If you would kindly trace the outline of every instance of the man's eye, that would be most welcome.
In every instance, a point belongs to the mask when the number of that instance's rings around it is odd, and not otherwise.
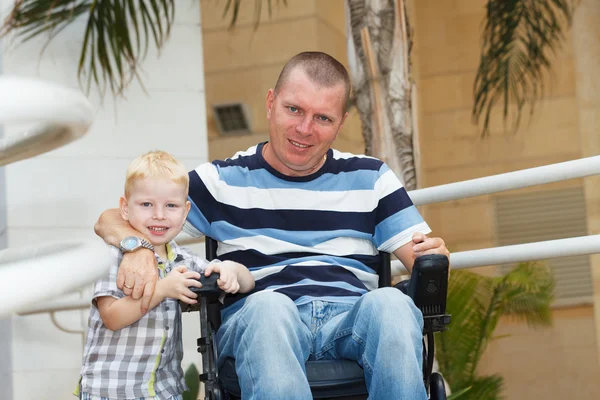
[[[289,106],[288,109],[293,113],[299,112],[298,111],[298,109],[297,108],[293,106]]]
[[[143,207],[150,207],[151,205],[151,203],[149,202],[145,202],[141,204]]]
[[[328,117],[324,116],[318,116],[317,118],[321,121],[326,122],[331,120]]]

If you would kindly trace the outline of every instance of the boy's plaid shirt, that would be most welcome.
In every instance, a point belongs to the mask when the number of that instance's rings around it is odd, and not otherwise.
[[[75,394],[83,392],[94,395],[117,399],[134,399],[142,397],[165,399],[180,394],[186,390],[181,362],[183,354],[182,341],[181,310],[177,299],[167,298],[135,323],[118,331],[111,331],[104,326],[95,303],[96,297],[109,296],[119,299],[125,296],[123,292],[117,288],[116,282],[118,269],[122,258],[122,251],[112,246],[115,262],[107,276],[96,283],[91,307],[79,387]],[[189,269],[202,273],[207,264],[207,261],[179,247],[173,240],[167,246],[168,260],[164,261],[155,254],[158,265],[159,279],[163,278],[175,267],[183,264]]]

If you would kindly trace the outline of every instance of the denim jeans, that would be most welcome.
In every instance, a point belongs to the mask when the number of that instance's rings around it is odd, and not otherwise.
[[[236,368],[244,400],[298,399],[307,400],[312,398],[305,371],[305,362],[310,359],[355,359],[364,370],[370,400],[426,400],[427,396],[422,379],[422,333],[423,321],[421,313],[414,305],[411,299],[395,288],[380,288],[364,295],[354,304],[350,304],[315,301],[297,307],[287,296],[274,292],[259,292],[249,296],[241,309],[224,321],[217,334],[220,366],[226,357],[236,358]]]
[[[111,399],[104,397],[102,397],[94,396],[84,392],[85,393],[81,393],[80,398],[82,400],[111,400]],[[169,400],[181,400],[183,399],[182,395],[179,395],[169,398]],[[136,400],[149,400],[158,399],[158,397],[153,397],[151,398],[141,398]]]

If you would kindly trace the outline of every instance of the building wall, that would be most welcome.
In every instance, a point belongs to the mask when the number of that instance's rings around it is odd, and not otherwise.
[[[506,134],[500,116],[500,109],[494,111],[491,134],[481,138],[480,131],[471,121],[472,89],[479,58],[482,23],[485,13],[485,0],[460,0],[448,2],[420,0],[414,1],[413,16],[415,35],[415,50],[413,61],[418,65],[419,121],[424,187],[431,186],[576,159],[584,156],[580,139],[578,103],[574,69],[576,61],[571,33],[553,60],[553,71],[546,81],[546,96],[538,104],[531,118],[526,110],[519,132]],[[578,307],[553,310],[554,324],[552,328],[533,330],[525,324],[502,320],[496,334],[511,336],[491,343],[481,363],[480,374],[497,373],[505,377],[506,389],[505,394],[507,399],[524,399],[529,398],[562,399],[568,397],[590,398],[600,390],[595,323],[591,304]],[[492,195],[428,206],[424,211],[435,232],[445,238],[452,251],[477,249],[496,245]],[[580,179],[499,194],[495,196],[584,185]]]
[[[93,224],[104,209],[116,207],[122,191],[126,166],[134,157],[148,150],[159,148],[171,152],[190,169],[207,160],[207,141],[205,112],[202,37],[198,1],[177,2],[176,21],[169,41],[159,56],[151,47],[143,66],[145,92],[135,83],[128,89],[126,98],[114,100],[109,93],[102,102],[96,91],[89,96],[97,112],[91,130],[83,138],[60,149],[6,167],[6,205],[8,217],[8,239],[10,247],[53,240],[94,239]],[[82,352],[82,335],[62,332],[53,325],[48,314],[12,317],[12,379],[14,400],[45,399],[68,399],[77,382]],[[84,21],[79,20],[54,39],[41,58],[40,53],[44,42],[41,38],[20,45],[8,38],[4,49],[3,66],[5,74],[37,77],[77,89],[76,69],[83,36]],[[200,360],[194,343],[199,331],[197,315],[184,315],[185,365]],[[87,311],[57,312],[56,319],[65,329],[80,330],[87,324]],[[14,2],[7,0],[0,0],[0,9],[4,10]],[[5,134],[9,135],[21,128],[7,125]],[[77,297],[89,295],[88,288],[71,296]],[[0,399],[11,399],[4,395],[4,380],[0,390]]]
[[[315,50],[329,52],[347,66],[343,0],[321,0],[289,1],[287,6],[275,5],[270,19],[264,6],[259,29],[254,29],[254,2],[242,2],[237,23],[234,29],[229,28],[229,18],[222,19],[224,3],[202,0],[202,4],[206,92],[206,109],[210,159],[223,159],[268,138],[265,102],[267,91],[274,86],[283,65],[294,55],[302,51]],[[244,102],[249,108],[252,131],[250,135],[226,137],[220,136],[213,116],[212,105],[231,102]],[[337,148],[343,151],[362,152],[364,148],[357,114],[352,112],[337,140]]]
[[[570,160],[582,157],[574,66],[573,36],[569,35],[563,48],[554,59],[552,76],[548,78],[546,96],[538,105],[532,118],[525,114],[519,132],[512,134],[505,132],[497,109],[490,136],[482,138],[478,129],[471,121],[472,89],[479,58],[479,48],[485,0],[415,0],[409,2],[414,44],[412,63],[416,83],[422,171],[421,187],[431,186]],[[275,6],[270,20],[265,13],[258,29],[254,31],[252,2],[243,3],[236,29],[228,30],[228,20],[221,19],[223,3],[202,0],[205,54],[206,96],[210,158],[223,158],[268,138],[264,101],[267,90],[272,87],[285,61],[298,52],[315,49],[330,53],[347,64],[343,0],[313,1],[290,0],[287,7]],[[491,343],[481,364],[481,374],[499,373],[506,378],[506,394],[509,399],[530,398],[542,393],[549,399],[563,399],[567,393],[580,398],[600,389],[595,324],[591,306],[555,309],[553,328],[535,331],[522,324],[502,319],[497,334],[511,334],[510,338]],[[495,246],[493,196],[481,196],[476,198],[433,205],[421,209],[436,234],[444,238],[452,252]],[[218,135],[210,105],[240,100],[248,104],[252,115],[253,135],[228,138]],[[338,149],[360,153],[365,149],[357,116],[353,113],[336,143]],[[573,180],[499,195],[512,195],[533,190],[546,190],[583,185],[583,180]],[[492,274],[495,268],[481,268],[478,272]]]

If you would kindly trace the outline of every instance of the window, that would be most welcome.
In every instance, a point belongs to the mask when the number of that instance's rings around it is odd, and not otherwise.
[[[587,222],[585,198],[583,187],[555,190],[547,190],[517,195],[495,196],[494,203],[497,241],[500,246],[550,240],[587,235]],[[567,305],[593,302],[593,286],[590,267],[590,259],[588,255],[543,260],[551,269],[554,275],[556,283],[555,294],[555,305]],[[500,273],[505,273],[515,265],[503,265],[499,267]]]

